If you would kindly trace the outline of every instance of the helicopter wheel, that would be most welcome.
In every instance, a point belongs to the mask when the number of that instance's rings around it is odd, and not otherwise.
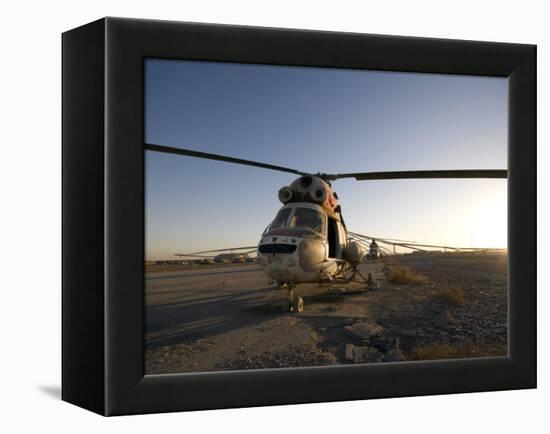
[[[303,311],[304,309],[304,302],[302,297],[296,297],[294,300],[293,307],[294,309],[292,310],[296,313],[299,313]]]
[[[304,302],[302,297],[294,297],[290,298],[289,296],[283,303],[283,309],[285,312],[298,313],[302,312],[304,309]]]

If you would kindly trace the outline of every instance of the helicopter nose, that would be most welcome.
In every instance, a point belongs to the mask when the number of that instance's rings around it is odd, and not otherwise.
[[[288,240],[284,238],[280,240],[276,240],[270,239],[268,243],[260,245],[258,252],[258,264],[263,268],[265,273],[272,279],[277,281],[284,282],[295,281],[297,277],[302,271],[300,268],[299,249],[300,239],[294,237]]]
[[[322,266],[326,256],[326,244],[320,240],[312,239],[306,239],[299,245],[298,252],[300,266],[304,271],[311,272],[318,271]]]
[[[297,267],[299,263],[298,259],[296,255],[282,254],[277,254],[275,255],[267,256],[267,260],[263,260],[271,269],[282,270],[292,269]]]
[[[265,259],[265,270],[269,277],[277,281],[284,282],[292,281],[296,280],[296,275],[299,271],[298,262],[296,258],[292,257],[284,257],[281,255],[274,255]],[[283,255],[288,256],[290,255]]]

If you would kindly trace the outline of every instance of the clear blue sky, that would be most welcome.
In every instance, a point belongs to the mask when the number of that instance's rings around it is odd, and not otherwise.
[[[188,148],[266,162],[312,172],[338,172],[431,169],[502,169],[507,167],[507,79],[499,78],[297,67],[271,66],[173,60],[146,60],[146,142]],[[267,170],[193,158],[146,152],[146,259],[171,258],[173,253],[256,244],[261,233],[280,207],[277,190],[295,179],[292,175]],[[506,180],[406,180],[372,181],[339,180],[332,185],[339,195],[346,221],[351,230],[371,235],[464,246],[506,246]]]

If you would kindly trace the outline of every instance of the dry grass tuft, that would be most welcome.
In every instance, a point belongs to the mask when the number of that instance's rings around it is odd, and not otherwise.
[[[389,281],[393,283],[402,284],[424,284],[428,283],[428,278],[424,275],[420,273],[415,271],[409,267],[391,264],[386,265],[386,273]]]
[[[440,289],[430,296],[432,299],[454,305],[463,305],[465,302],[464,292],[460,289]]]
[[[493,346],[489,347],[485,346],[478,346],[471,343],[466,344],[454,345],[446,344],[418,347],[413,351],[410,358],[413,360],[435,360],[461,358],[483,357],[498,356],[505,356],[507,351],[505,346]]]

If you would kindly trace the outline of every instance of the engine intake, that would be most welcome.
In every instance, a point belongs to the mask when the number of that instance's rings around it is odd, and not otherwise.
[[[316,188],[316,189],[310,192],[310,196],[313,201],[316,202],[320,203],[324,202],[327,198],[327,192],[325,188]]]
[[[280,189],[278,193],[278,197],[280,201],[284,204],[288,203],[292,198],[293,196],[293,190],[286,186]]]

